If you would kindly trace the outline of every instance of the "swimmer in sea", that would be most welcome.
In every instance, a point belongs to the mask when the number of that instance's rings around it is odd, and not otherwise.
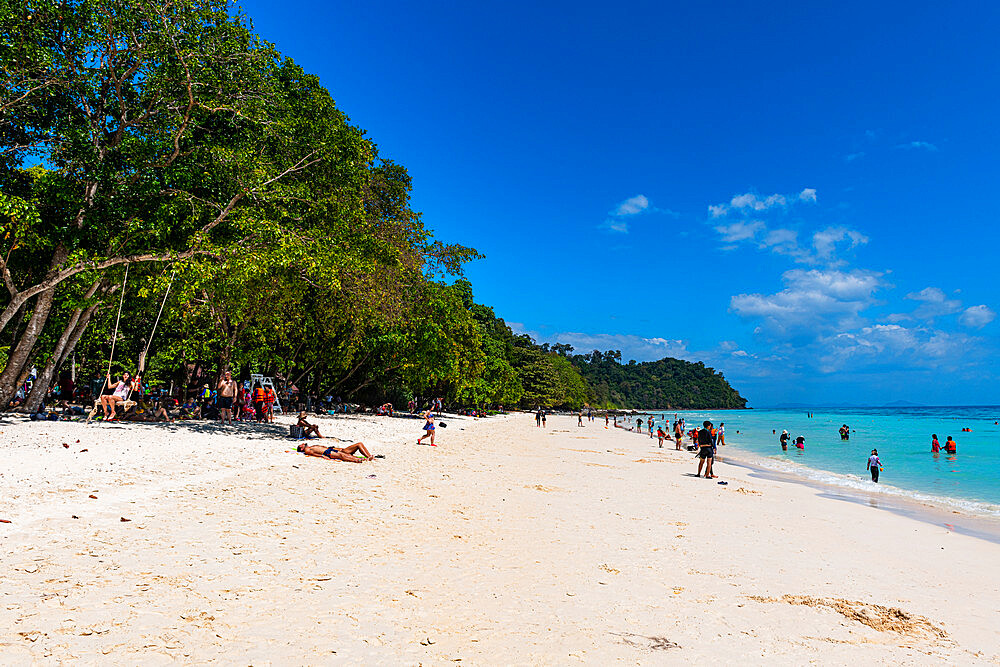
[[[936,454],[939,453],[941,448],[939,443],[937,434],[932,434],[932,440],[931,447],[932,447],[931,451]]]
[[[948,454],[953,454],[957,453],[957,443],[953,440],[952,436],[947,436],[946,442],[944,446],[945,450]]]

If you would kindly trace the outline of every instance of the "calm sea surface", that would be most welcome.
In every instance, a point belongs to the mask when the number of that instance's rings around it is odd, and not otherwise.
[[[871,449],[876,448],[884,466],[877,492],[954,505],[977,513],[1000,516],[1000,424],[1000,406],[980,407],[860,408],[814,409],[810,419],[806,410],[763,409],[731,411],[652,412],[660,419],[673,419],[674,414],[684,417],[688,426],[711,420],[716,426],[725,422],[727,447],[720,453],[724,459],[727,452],[750,463],[792,473],[820,482],[868,490],[876,489],[865,467]],[[942,446],[950,434],[957,443],[957,455],[931,454],[931,435],[938,434]],[[800,451],[790,444],[787,452],[781,450],[778,436],[786,428],[793,439],[800,435],[805,437],[805,449]],[[851,428],[850,441],[841,441],[838,430],[843,423]]]

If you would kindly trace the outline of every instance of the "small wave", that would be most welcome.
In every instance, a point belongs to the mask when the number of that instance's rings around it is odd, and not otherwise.
[[[814,468],[791,460],[764,456],[740,449],[735,459],[746,464],[787,474],[821,484],[911,501],[957,510],[971,514],[995,518],[1000,517],[1000,505],[965,499],[931,494],[900,488],[884,483],[874,484],[866,477],[858,475],[841,474]]]

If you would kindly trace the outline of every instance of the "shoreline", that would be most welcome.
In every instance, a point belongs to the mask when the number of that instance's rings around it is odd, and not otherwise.
[[[887,484],[869,490],[835,482],[818,480],[792,471],[779,469],[760,462],[760,455],[748,450],[740,450],[738,444],[727,444],[726,448],[733,447],[737,456],[731,456],[727,450],[724,461],[750,471],[753,477],[783,483],[799,485],[817,491],[819,496],[871,507],[946,528],[955,532],[1000,544],[1000,519],[996,514],[971,512],[967,506],[972,501],[911,491]],[[809,469],[833,477],[838,474],[818,468]],[[758,459],[753,461],[740,457],[748,455]],[[958,523],[958,516],[964,523]]]

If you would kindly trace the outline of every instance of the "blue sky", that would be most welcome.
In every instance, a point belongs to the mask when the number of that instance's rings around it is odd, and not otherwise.
[[[677,356],[717,367],[758,408],[785,402],[876,404],[899,399],[932,404],[1000,404],[995,359],[998,348],[1000,293],[997,278],[1000,81],[1000,5],[993,3],[646,3],[347,3],[287,0],[243,3],[259,33],[322,80],[342,108],[379,146],[381,155],[404,164],[414,178],[413,204],[439,238],[474,246],[487,257],[468,268],[478,300],[492,307],[517,330],[586,350],[620,348],[625,360]]]

